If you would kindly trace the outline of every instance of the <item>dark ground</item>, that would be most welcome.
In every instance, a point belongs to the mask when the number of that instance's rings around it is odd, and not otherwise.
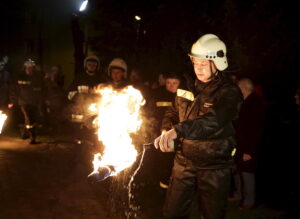
[[[136,167],[137,163],[131,169],[127,170],[115,177],[110,177],[105,181],[94,184],[89,184],[86,179],[88,174],[92,171],[92,161],[95,148],[89,144],[83,144],[79,145],[72,142],[72,134],[68,126],[50,138],[47,130],[40,129],[38,140],[41,144],[31,145],[27,141],[19,139],[16,131],[5,132],[0,135],[0,218],[7,219],[30,219],[34,218],[51,219],[85,218],[89,219],[126,218],[125,213],[128,209],[128,185],[129,179]],[[151,174],[155,173],[155,166],[149,167],[151,163],[151,152],[146,151],[144,163],[135,178],[132,193],[135,197],[134,202],[141,208],[133,213],[138,214],[136,218],[155,219],[161,218],[161,208],[164,199],[165,191],[160,188]],[[239,210],[237,204],[228,202],[226,219],[243,218],[247,219],[266,218],[274,219],[293,218],[284,210],[278,210],[266,207],[264,203],[259,203],[256,209],[243,211]],[[198,218],[195,207],[190,218]]]

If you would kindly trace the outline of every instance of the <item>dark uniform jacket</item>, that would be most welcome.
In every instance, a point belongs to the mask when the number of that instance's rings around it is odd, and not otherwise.
[[[185,94],[181,96],[177,96],[176,101],[175,110],[168,110],[163,121],[163,126],[167,127],[175,117],[179,115],[179,121],[181,122],[174,126],[178,136],[182,141],[182,150],[176,153],[176,162],[185,165],[192,165],[202,169],[210,169],[227,168],[233,164],[232,153],[235,146],[234,136],[235,132],[232,123],[238,116],[240,106],[242,102],[242,95],[239,89],[229,78],[225,78],[222,73],[218,73],[209,83],[203,83],[198,80],[195,82],[195,86],[194,101],[190,98],[185,98]]]
[[[35,72],[31,75],[29,75],[25,73],[20,74],[16,82],[17,82],[17,89],[18,101],[19,105],[34,105],[36,106],[42,103],[43,91],[43,79],[42,75],[36,72]]]
[[[155,116],[157,120],[159,123],[158,128],[159,126],[159,133],[157,134],[160,134],[162,130],[163,127],[164,130],[168,130],[172,128],[172,125],[176,124],[179,122],[177,118],[175,117],[174,116],[175,121],[171,121],[171,124],[167,124],[170,126],[166,127],[167,126],[162,127],[162,120],[163,120],[165,113],[168,108],[173,108],[175,105],[176,93],[168,92],[165,87],[160,87],[162,88],[158,88],[155,93]],[[168,109],[171,110],[173,109]]]

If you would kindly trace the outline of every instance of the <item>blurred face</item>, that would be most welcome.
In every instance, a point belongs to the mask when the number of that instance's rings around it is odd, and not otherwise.
[[[121,81],[124,76],[125,72],[121,69],[114,68],[112,69],[111,70],[111,74],[112,80],[116,82]]]
[[[165,85],[165,79],[163,75],[164,74],[159,74],[158,79],[159,85],[161,86]]]
[[[173,93],[177,93],[176,92],[180,84],[180,80],[179,79],[167,78],[166,81],[166,90]]]
[[[133,71],[130,76],[130,81],[135,82],[139,81],[140,79],[139,73],[135,71]]]
[[[192,60],[194,68],[195,73],[198,79],[199,80],[205,83],[210,81],[213,73],[216,72],[216,68],[214,64],[209,60],[197,58],[193,58]]]
[[[97,67],[98,63],[93,61],[87,61],[86,66],[88,72],[96,72]]]
[[[25,73],[30,75],[31,74],[33,73],[34,67],[30,66],[26,66],[28,67],[25,67]]]

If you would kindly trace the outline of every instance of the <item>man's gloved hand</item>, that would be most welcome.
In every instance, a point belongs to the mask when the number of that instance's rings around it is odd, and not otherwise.
[[[168,131],[163,131],[161,135],[155,139],[154,144],[157,150],[159,147],[161,151],[164,152],[172,152],[174,149],[174,141],[177,137],[177,133],[176,133],[175,129],[172,129]]]

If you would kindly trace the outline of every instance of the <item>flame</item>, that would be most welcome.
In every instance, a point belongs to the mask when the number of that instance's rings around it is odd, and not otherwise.
[[[1,134],[4,123],[7,118],[7,115],[3,113],[2,112],[0,109],[0,134]]]
[[[105,148],[102,156],[100,153],[94,155],[94,159],[93,164],[95,173],[101,167],[107,166],[109,165],[114,167],[114,176],[124,169],[132,165],[136,159],[137,153],[131,139],[130,134],[138,131],[142,123],[139,112],[141,106],[145,104],[145,102],[139,90],[135,89],[130,85],[122,90],[114,90],[110,87],[105,87],[96,91],[101,97],[99,103],[90,107],[91,111],[97,108],[98,112],[98,116],[95,121],[97,122],[98,130],[98,138],[103,144]]]

